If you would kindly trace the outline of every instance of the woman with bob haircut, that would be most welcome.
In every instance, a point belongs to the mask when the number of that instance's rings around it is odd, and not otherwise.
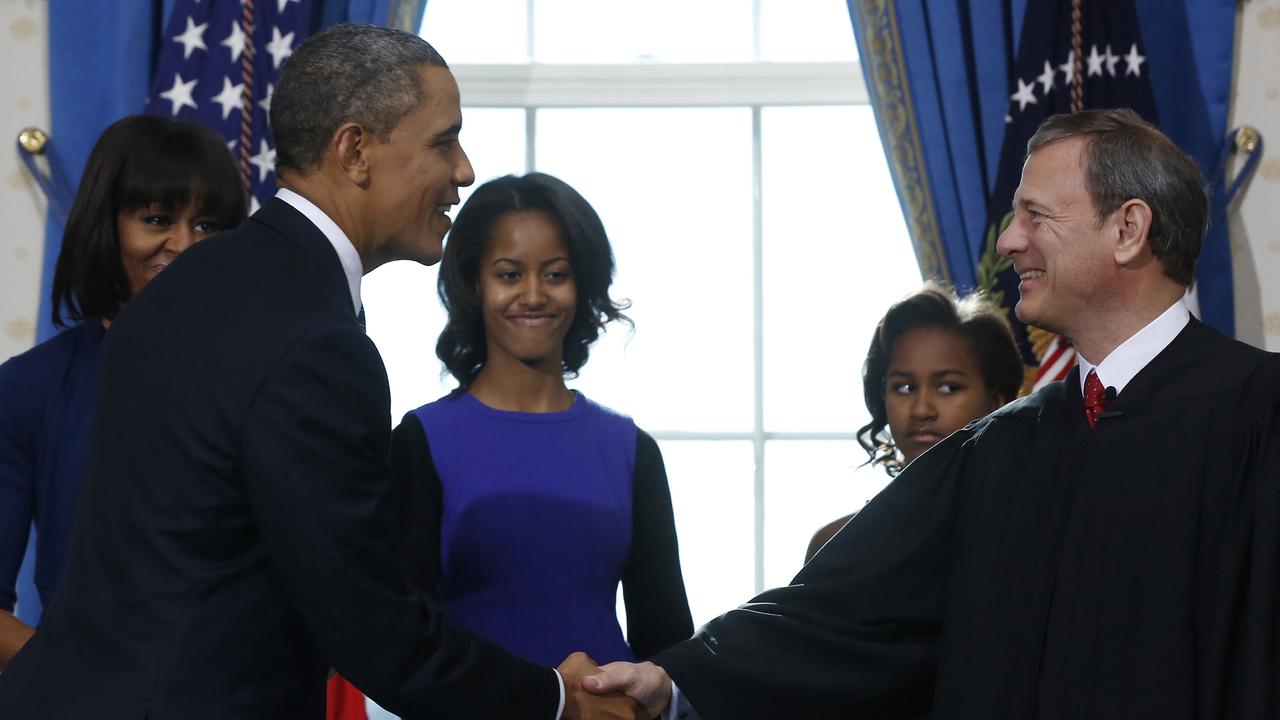
[[[34,631],[13,617],[16,578],[33,520],[36,528],[35,584],[44,607],[51,603],[64,569],[76,499],[88,449],[99,347],[112,321],[130,299],[189,246],[217,232],[238,225],[246,216],[248,195],[225,141],[211,128],[158,116],[142,115],[122,118],[104,131],[92,149],[69,214],[53,278],[52,320],[65,331],[0,365],[0,667],[4,666]],[[158,357],[156,372],[171,372]]]
[[[946,286],[931,282],[918,291],[891,306],[876,327],[863,367],[864,399],[872,420],[857,431],[858,441],[867,452],[870,464],[882,466],[890,477],[954,431],[995,410],[1016,397],[1024,379],[1023,363],[1005,312],[977,293],[961,299]],[[806,562],[853,516],[848,514],[817,531],[806,552]]]
[[[596,404],[564,384],[587,362],[589,347],[609,321],[623,320],[627,304],[610,299],[615,260],[600,217],[579,193],[555,176],[536,173],[498,178],[478,188],[458,213],[443,255],[438,290],[449,317],[437,343],[437,354],[461,386],[449,395],[409,413],[394,433],[392,461],[407,495],[404,534],[423,586],[439,593],[447,618],[530,660],[553,665],[578,649],[599,663],[644,658],[693,633],[679,562],[671,501],[661,454],[655,441],[628,418]],[[625,640],[616,615],[617,583],[622,582],[627,622]]]

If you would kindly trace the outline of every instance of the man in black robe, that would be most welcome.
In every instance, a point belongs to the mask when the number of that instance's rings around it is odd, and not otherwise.
[[[1198,170],[1165,136],[1129,111],[1093,111],[1049,118],[1030,141],[1012,223],[997,244],[1020,275],[1018,318],[1068,337],[1082,362],[1066,381],[1052,384],[957,432],[913,463],[824,547],[787,587],[770,590],[642,665],[615,664],[583,684],[590,690],[623,689],[655,713],[687,703],[705,720],[755,718],[902,717],[920,713],[932,718],[1274,720],[1280,717],[1280,358],[1222,336],[1190,317],[1182,302],[1204,237],[1208,205]]]

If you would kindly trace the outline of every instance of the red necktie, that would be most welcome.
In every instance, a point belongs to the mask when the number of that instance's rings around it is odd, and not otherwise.
[[[1083,401],[1085,418],[1091,428],[1095,427],[1100,414],[1105,411],[1109,403],[1106,391],[1099,379],[1095,371],[1091,370],[1086,378],[1083,393]]]

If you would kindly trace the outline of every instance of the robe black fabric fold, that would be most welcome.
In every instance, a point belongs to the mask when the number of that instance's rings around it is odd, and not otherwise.
[[[656,656],[703,718],[929,717],[933,718],[1275,720],[1280,713],[1280,481],[1280,357],[1228,339],[1193,320],[1177,338],[1124,388],[1092,431],[1084,420],[1077,374],[1016,402],[958,432],[917,460],[867,506],[785,588],[773,589],[706,625],[693,639]]]

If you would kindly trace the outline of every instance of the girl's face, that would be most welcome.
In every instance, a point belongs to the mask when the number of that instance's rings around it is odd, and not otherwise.
[[[573,322],[576,306],[576,287],[572,265],[558,226],[547,214],[534,211],[507,214],[496,221],[479,265],[478,284],[487,341],[487,365],[512,359],[550,373],[561,374],[564,339]]]
[[[936,328],[922,328],[904,333],[894,342],[886,375],[885,402],[890,433],[906,464],[911,462],[926,450],[956,430],[1003,405],[1005,398],[994,396],[987,388],[977,360],[964,338],[950,331]]]
[[[131,210],[121,211],[116,219],[121,261],[133,295],[137,294],[145,285],[191,245],[212,235],[218,230],[214,218],[197,214],[201,211],[194,202],[179,210],[168,210],[156,203]]]

